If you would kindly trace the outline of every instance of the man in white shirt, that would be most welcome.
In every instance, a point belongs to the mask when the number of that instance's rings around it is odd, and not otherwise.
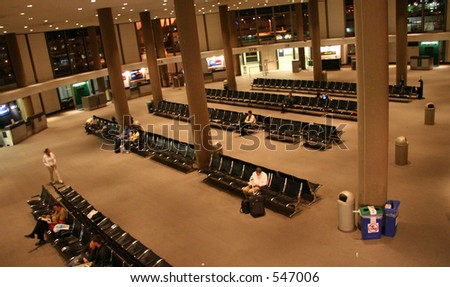
[[[243,136],[247,134],[247,129],[255,125],[256,125],[256,117],[253,115],[251,110],[249,110],[246,117],[245,116],[244,122],[241,122],[240,131],[240,135]]]
[[[57,169],[56,162],[56,158],[54,154],[49,150],[51,149],[46,148],[44,151],[43,160],[42,158],[43,163],[48,169],[50,174],[51,182],[51,183],[55,183],[54,178],[54,174],[55,174],[57,178],[59,183],[62,184],[63,182]]]
[[[266,186],[268,182],[268,178],[266,173],[259,167],[257,167],[255,171],[250,178],[250,179],[247,186],[242,188],[245,197],[248,197],[253,195],[258,192],[261,187]]]

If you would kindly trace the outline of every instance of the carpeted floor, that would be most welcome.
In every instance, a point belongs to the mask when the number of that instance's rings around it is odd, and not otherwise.
[[[41,186],[49,182],[48,173],[41,161],[44,148],[49,147],[57,156],[59,170],[66,184],[72,186],[99,210],[174,266],[433,266],[450,266],[450,169],[449,165],[450,143],[450,66],[440,66],[431,71],[409,71],[408,84],[415,85],[421,76],[425,84],[425,100],[416,100],[410,103],[390,102],[389,161],[388,198],[401,201],[397,234],[394,238],[384,237],[379,240],[362,240],[360,231],[345,233],[337,229],[337,196],[343,189],[357,193],[357,122],[333,119],[333,125],[345,125],[343,137],[345,148],[334,147],[324,152],[316,151],[275,141],[268,142],[261,131],[249,140],[232,133],[215,130],[214,139],[224,145],[226,154],[301,177],[323,185],[317,192],[322,199],[312,206],[303,206],[303,212],[291,219],[268,210],[265,216],[257,219],[239,213],[240,199],[202,183],[206,175],[195,172],[187,174],[134,154],[116,154],[103,145],[98,137],[85,135],[83,127],[85,120],[93,115],[109,118],[114,114],[112,105],[93,111],[69,111],[49,117],[47,129],[15,146],[0,149],[0,171],[2,186],[0,193],[1,224],[5,230],[0,233],[0,266],[64,266],[64,262],[53,247],[47,244],[35,250],[35,241],[22,236],[31,231],[35,222],[25,201],[40,192]],[[135,120],[159,133],[172,124],[172,120],[148,114],[146,104],[150,97],[142,97],[129,101],[130,110]],[[395,138],[405,136],[409,143],[409,166],[395,166]],[[325,118],[259,109],[252,109],[254,113],[321,123]],[[328,81],[356,81],[356,72],[346,68],[328,73]],[[164,88],[163,93],[166,100],[186,103],[185,88]],[[312,71],[302,71],[294,75],[288,71],[273,71],[266,77],[312,79]],[[436,104],[436,125],[424,126],[424,107],[429,101]],[[171,136],[188,141],[188,132],[182,126],[168,131]],[[252,79],[248,75],[237,78],[239,90],[249,90]],[[246,107],[211,104],[209,106],[246,112]],[[208,83],[207,87],[222,88],[222,82]],[[395,68],[390,67],[390,82],[394,84]]]

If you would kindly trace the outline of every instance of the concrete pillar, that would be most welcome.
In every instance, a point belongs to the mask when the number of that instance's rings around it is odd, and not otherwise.
[[[97,30],[95,26],[91,26],[87,28],[87,29],[89,41],[89,48],[90,48],[94,63],[94,68],[95,70],[99,70],[103,69],[100,56],[100,50],[99,45],[97,39]],[[98,90],[100,92],[104,92],[106,89],[106,84],[104,78],[105,77],[100,77],[95,80],[97,80]]]
[[[103,44],[109,77],[110,84],[114,101],[115,110],[117,122],[121,125],[130,125],[130,114],[123,81],[122,77],[121,64],[119,53],[119,49],[117,45],[116,34],[115,32],[111,8],[102,8],[97,10]]]
[[[235,15],[235,11],[229,11],[228,14],[229,14],[230,36],[230,44],[232,49],[238,47],[238,37],[237,28],[235,23],[236,19]],[[235,54],[233,54],[233,58],[234,72],[235,76],[239,76],[241,75],[240,66],[239,55]]]
[[[237,90],[236,78],[235,77],[233,57],[231,44],[230,37],[230,23],[228,15],[228,5],[220,5],[219,8],[220,19],[222,35],[223,46],[227,77],[228,87],[229,90]]]
[[[402,80],[404,83],[404,85],[407,85],[407,43],[407,14],[408,0],[397,0],[396,3],[396,83],[399,84]]]
[[[296,17],[295,18],[295,23],[297,34],[297,41],[305,41],[304,32],[303,11],[302,7],[302,3],[296,3],[295,5],[294,3]],[[301,48],[298,48],[300,64],[301,69],[306,69],[305,50],[303,47],[299,47]]]
[[[309,26],[311,38],[312,50],[313,69],[313,73],[314,81],[318,81],[322,80],[322,67],[320,47],[321,47],[319,19],[318,0],[311,0],[308,2],[309,22]]]
[[[190,121],[194,138],[194,142],[196,153],[197,164],[200,169],[204,169],[208,167],[210,157],[212,150],[209,120],[204,82],[203,76],[200,52],[200,48],[196,20],[194,4],[194,0],[174,0],[175,10],[180,41],[181,56],[185,74],[187,98],[189,107],[190,117]]]
[[[155,44],[156,48],[157,58],[166,58],[166,52],[165,48],[164,41],[161,24],[161,20],[159,19],[156,19],[152,20],[152,25],[154,37]],[[161,85],[164,87],[169,87],[170,85],[168,69],[167,65],[160,65],[159,68],[161,81]]]
[[[154,103],[154,107],[158,107],[158,103],[163,100],[163,97],[161,87],[161,83],[157,61],[157,57],[155,49],[155,45],[150,12],[146,11],[140,13],[140,18],[142,25],[142,29],[144,41],[144,44],[146,51],[147,64],[149,71],[151,81],[151,85],[152,95]]]
[[[18,88],[22,88],[26,86],[26,76],[21,56],[17,39],[17,35],[14,33],[9,33],[5,35],[6,42],[8,49],[8,53],[11,61],[11,65],[13,70],[16,83]],[[30,116],[34,115],[34,109],[30,95],[22,98],[23,106],[24,110],[22,112],[22,117],[25,119]]]
[[[387,199],[388,155],[388,117],[389,113],[388,106],[389,102],[388,93],[389,76],[388,71],[388,29],[387,0],[368,1],[364,0],[355,0],[355,17],[357,76],[358,126],[358,134],[359,160],[358,164],[359,192],[358,204],[366,204],[383,206]]]

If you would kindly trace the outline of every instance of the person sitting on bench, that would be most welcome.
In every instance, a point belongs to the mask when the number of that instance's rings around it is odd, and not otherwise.
[[[256,124],[256,119],[251,110],[249,110],[246,117],[245,117],[244,121],[240,123],[240,135],[243,136],[248,134],[247,131],[248,128],[250,128]]]
[[[255,194],[259,191],[261,187],[266,186],[268,182],[268,177],[266,173],[259,167],[258,166],[251,176],[249,180],[248,185],[242,188],[245,197],[247,197],[251,196]]]

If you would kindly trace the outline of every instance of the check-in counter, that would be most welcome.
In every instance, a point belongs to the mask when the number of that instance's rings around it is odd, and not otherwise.
[[[410,59],[410,66],[411,70],[433,70],[434,63],[434,58],[431,56],[411,56]]]
[[[3,141],[4,146],[12,146],[22,141],[27,138],[27,130],[25,122],[22,120],[4,127],[4,128],[0,130]]]
[[[91,96],[82,97],[82,105],[83,109],[88,111],[99,108],[98,107],[98,100],[96,95],[89,95]]]
[[[144,96],[151,95],[152,93],[151,88],[151,84],[144,84],[146,85],[141,85],[139,86],[140,96]]]
[[[43,130],[47,128],[47,121],[45,113],[41,113],[36,115],[35,115],[28,118],[28,121],[31,121],[32,123],[33,130],[33,134],[38,133]]]

